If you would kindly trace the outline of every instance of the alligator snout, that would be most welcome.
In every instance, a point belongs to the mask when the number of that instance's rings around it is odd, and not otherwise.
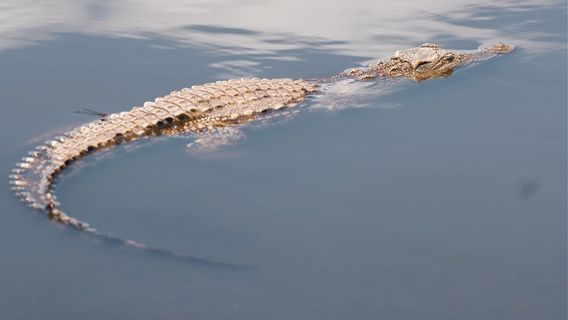
[[[514,46],[512,45],[501,42],[496,42],[498,43],[493,43],[488,45],[484,45],[479,48],[480,51],[493,54],[504,54],[512,52],[514,50]]]

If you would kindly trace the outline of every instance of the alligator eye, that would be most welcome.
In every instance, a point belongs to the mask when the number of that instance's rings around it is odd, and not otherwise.
[[[422,61],[420,62],[416,65],[414,69],[416,70],[423,66],[428,64],[430,62],[428,61]]]
[[[444,58],[445,63],[446,62],[450,62],[454,61],[455,58],[452,56],[448,56]]]

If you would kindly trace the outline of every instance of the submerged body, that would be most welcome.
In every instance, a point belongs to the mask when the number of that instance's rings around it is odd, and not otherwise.
[[[32,207],[46,212],[49,218],[60,223],[124,244],[149,249],[145,245],[129,240],[123,240],[102,235],[85,223],[73,218],[62,211],[52,191],[52,183],[57,174],[73,161],[99,149],[145,137],[162,134],[174,134],[182,132],[199,133],[207,132],[218,128],[235,126],[249,121],[264,113],[293,107],[302,101],[306,96],[320,92],[321,83],[347,78],[364,81],[376,78],[406,78],[418,81],[438,77],[447,77],[456,68],[471,62],[511,51],[512,47],[501,43],[472,51],[447,50],[433,44],[425,44],[419,47],[398,51],[389,59],[376,62],[363,69],[349,69],[327,80],[315,81],[283,79],[247,79],[223,81],[183,89],[146,103],[141,107],[135,107],[129,111],[113,114],[75,129],[38,147],[19,163],[10,177],[13,190],[26,203]]]

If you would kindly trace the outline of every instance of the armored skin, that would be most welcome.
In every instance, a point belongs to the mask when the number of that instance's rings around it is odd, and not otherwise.
[[[179,90],[127,111],[111,115],[81,126],[49,141],[32,151],[18,163],[10,176],[11,187],[19,198],[31,207],[45,212],[51,220],[89,233],[94,236],[117,242],[123,245],[175,255],[164,250],[154,249],[135,241],[116,238],[102,234],[84,222],[78,220],[63,212],[53,193],[52,183],[57,174],[72,162],[91,153],[106,147],[149,136],[184,132],[201,133],[219,128],[237,126],[268,112],[292,108],[302,101],[306,96],[320,92],[321,83],[338,81],[348,77],[362,82],[380,78],[405,78],[417,81],[448,76],[457,68],[474,61],[479,61],[513,51],[512,46],[501,43],[483,47],[473,51],[448,50],[430,42],[418,47],[397,51],[391,58],[374,62],[366,68],[349,69],[329,79],[315,80],[268,79],[246,79],[221,81]]]
[[[339,75],[339,77],[355,77],[361,80],[370,80],[378,77],[399,78],[406,78],[418,81],[442,77],[448,77],[456,68],[472,62],[484,60],[497,55],[509,53],[513,50],[513,46],[502,43],[498,43],[491,45],[481,47],[475,51],[450,50],[441,48],[439,45],[431,43],[425,43],[417,47],[396,51],[390,59],[382,60],[373,63],[364,69],[349,69]]]

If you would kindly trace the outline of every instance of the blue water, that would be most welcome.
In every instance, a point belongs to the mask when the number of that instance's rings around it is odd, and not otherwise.
[[[6,180],[0,191],[0,319],[566,319],[567,101],[566,3],[542,1],[479,3],[463,0],[410,2],[403,4],[381,1],[326,5],[326,10],[267,2],[168,4],[113,2],[24,4],[16,1],[0,5],[0,112],[0,172]],[[7,176],[20,157],[46,139],[92,119],[72,111],[86,107],[107,112],[121,111],[182,87],[240,76],[307,78],[324,77],[426,41],[441,43],[444,47],[471,49],[490,41],[504,41],[517,45],[514,53],[460,71],[446,79],[394,85],[394,92],[369,97],[364,107],[345,100],[341,106],[314,109],[286,122],[244,128],[245,139],[205,154],[188,154],[189,137],[162,138],[113,149],[80,161],[61,176],[56,189],[64,210],[105,232],[189,255],[251,268],[227,269],[186,263],[97,242],[77,232],[55,225],[17,201],[10,191]]]

